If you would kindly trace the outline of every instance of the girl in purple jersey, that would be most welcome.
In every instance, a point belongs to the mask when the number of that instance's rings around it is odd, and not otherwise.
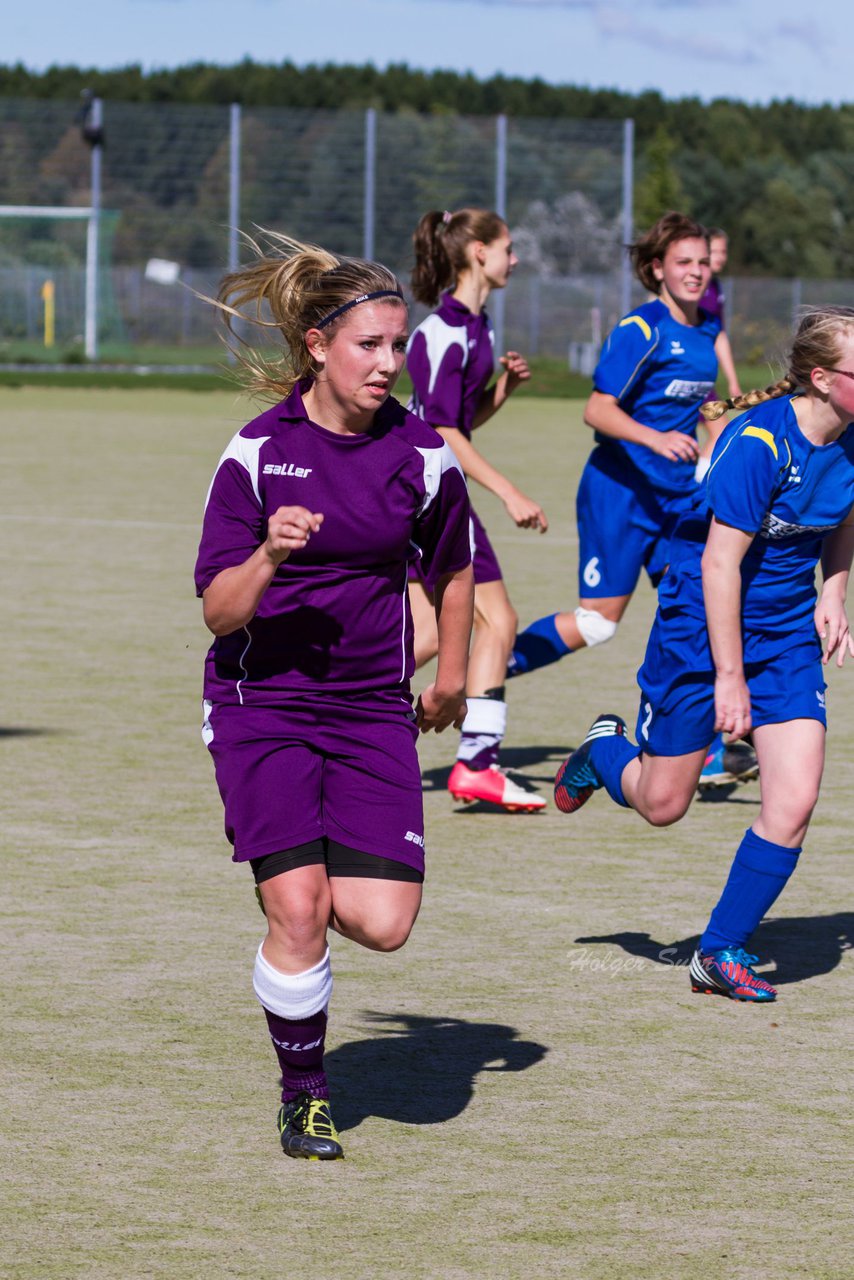
[[[264,1011],[283,1075],[278,1130],[286,1155],[329,1160],[343,1155],[330,1115],[323,1054],[332,981],[327,934],[329,928],[371,950],[392,951],[404,945],[420,907],[424,864],[423,815],[416,735],[461,724],[473,600],[466,487],[459,465],[439,435],[388,397],[406,359],[407,311],[399,284],[388,269],[272,235],[254,263],[226,277],[217,301],[231,329],[233,318],[279,332],[285,344],[280,358],[242,346],[249,388],[277,402],[240,431],[223,454],[208,495],[195,577],[206,624],[216,637],[206,663],[204,739],[213,757],[234,859],[251,865],[268,930],[256,956],[253,985]],[[413,707],[408,683],[414,668],[407,590],[408,564],[419,556],[434,584],[439,661],[435,678]]]
[[[494,212],[467,208],[452,212],[433,211],[424,215],[414,233],[415,263],[411,288],[417,300],[437,309],[414,331],[407,350],[407,366],[413,385],[412,410],[434,426],[452,447],[466,475],[500,497],[516,526],[547,531],[545,512],[485,459],[472,442],[472,432],[490,419],[530,374],[524,358],[510,350],[499,360],[505,370],[490,387],[495,365],[494,335],[484,307],[492,290],[505,287],[517,262],[506,223]],[[509,810],[535,811],[544,808],[545,800],[519,786],[499,765],[499,749],[506,730],[505,675],[518,621],[503,581],[500,566],[482,523],[472,511],[471,534],[475,589],[474,634],[469,665],[468,708],[456,761],[447,786],[456,799],[494,802]],[[416,632],[416,655],[419,666],[437,651],[430,575],[411,574],[410,593]]]
[[[725,321],[725,296],[720,279],[728,261],[728,237],[726,232],[719,228],[708,228],[711,279],[699,302],[699,307],[706,312],[719,318],[721,326],[716,343],[716,352],[721,373],[726,381],[730,399],[739,396],[741,392]],[[711,392],[705,404],[714,398]],[[703,475],[707,468],[701,468]]]

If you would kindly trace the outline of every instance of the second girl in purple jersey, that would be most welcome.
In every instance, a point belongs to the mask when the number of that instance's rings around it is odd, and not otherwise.
[[[546,531],[548,524],[544,511],[482,456],[472,442],[472,432],[484,424],[531,373],[520,354],[510,350],[499,360],[505,370],[490,387],[495,365],[494,334],[484,306],[492,290],[505,287],[517,262],[507,225],[495,212],[466,208],[453,212],[431,211],[422,217],[414,234],[415,266],[411,281],[415,299],[437,309],[414,331],[407,348],[407,367],[414,387],[410,408],[434,427],[452,447],[466,475],[500,497],[516,526]],[[535,811],[546,806],[542,798],[522,788],[499,767],[499,748],[505,733],[507,713],[503,687],[518,620],[509,598],[496,556],[477,514],[471,513],[471,538],[475,585],[475,620],[467,689],[468,713],[464,721],[457,759],[447,786],[456,799],[490,801],[510,810]],[[435,617],[431,600],[433,582],[428,572],[410,576],[410,594],[416,633],[416,661],[420,665],[435,654]]]

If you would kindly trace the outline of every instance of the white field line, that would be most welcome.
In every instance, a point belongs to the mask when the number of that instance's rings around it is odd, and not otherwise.
[[[164,529],[201,530],[201,520],[197,523],[180,523],[176,522],[132,520],[87,517],[38,515],[37,521],[32,514],[20,515],[0,513],[0,522],[26,522],[42,524],[47,523],[54,524],[136,528],[157,530]]]
[[[69,516],[52,516],[38,515],[38,523],[111,527],[123,527],[156,530],[169,529],[196,531],[201,529],[201,518],[198,523],[134,520]],[[545,540],[541,543],[537,534],[537,546],[541,549],[547,549],[552,546],[577,546],[578,538],[574,535],[559,536],[550,533],[543,536]],[[521,531],[515,534],[490,535],[490,541],[497,543],[518,545],[528,531]],[[33,514],[20,514],[0,513],[0,523],[21,522],[33,523]]]

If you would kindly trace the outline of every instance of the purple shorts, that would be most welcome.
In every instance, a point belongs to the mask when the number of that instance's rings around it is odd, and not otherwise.
[[[470,538],[475,585],[502,580],[502,572],[496,555],[490,542],[484,526],[473,508],[470,515]]]
[[[404,863],[423,873],[424,857],[422,785],[416,745],[418,733],[410,706],[401,699],[400,706],[316,701],[280,706],[217,704],[208,709],[203,735],[213,758],[217,782],[225,807],[225,834],[234,848],[233,860],[239,862],[286,850],[326,837],[352,849]]]
[[[490,542],[484,526],[472,507],[470,511],[469,533],[474,579],[474,584],[478,585],[501,580],[503,575],[496,555]],[[421,582],[429,592],[433,586],[427,582],[421,570],[418,561],[410,564],[408,574],[409,582]]]

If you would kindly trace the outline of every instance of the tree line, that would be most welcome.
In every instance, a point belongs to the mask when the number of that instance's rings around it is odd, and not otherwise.
[[[404,115],[508,115],[516,117],[591,120],[634,119],[636,132],[636,226],[646,227],[665,207],[677,207],[731,233],[731,270],[744,274],[817,277],[854,276],[854,106],[809,106],[786,99],[761,106],[722,98],[705,104],[697,98],[668,99],[653,91],[632,95],[614,90],[550,85],[541,80],[500,76],[484,79],[448,71],[423,72],[399,64],[380,70],[372,66],[264,64],[246,60],[228,67],[199,63],[173,69],[145,71],[137,64],[110,70],[58,66],[38,73],[19,66],[0,66],[0,97],[76,100],[85,89],[112,101],[290,107],[330,109],[371,107]]]

